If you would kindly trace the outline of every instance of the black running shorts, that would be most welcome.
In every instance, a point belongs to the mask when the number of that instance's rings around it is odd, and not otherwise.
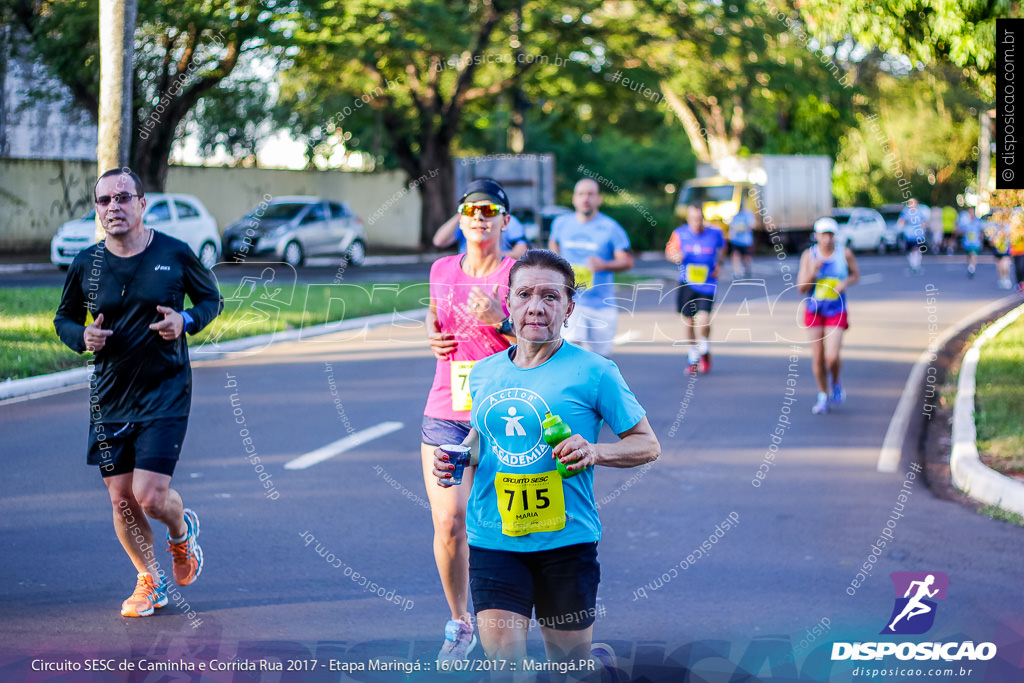
[[[137,422],[97,423],[90,425],[87,461],[89,465],[99,466],[103,478],[133,472],[136,468],[172,476],[176,466],[187,429],[188,417],[162,418]]]

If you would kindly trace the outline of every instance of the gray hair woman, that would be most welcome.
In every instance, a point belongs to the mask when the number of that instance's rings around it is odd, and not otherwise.
[[[637,399],[626,384],[614,362],[563,341],[560,332],[574,309],[575,282],[572,268],[566,260],[547,250],[530,250],[511,268],[507,301],[518,344],[478,362],[471,373],[472,429],[462,444],[471,448],[475,470],[466,518],[470,555],[470,582],[480,638],[488,658],[523,661],[530,619],[535,609],[549,660],[586,658],[591,652],[599,571],[596,548],[602,532],[593,494],[594,466],[627,468],[655,460],[661,448]],[[552,448],[544,440],[545,415],[559,415],[573,433]],[[454,467],[442,450],[435,450],[434,473],[442,487]],[[620,438],[616,443],[597,443],[599,431],[605,421]],[[559,460],[572,477],[564,478],[555,467]]]

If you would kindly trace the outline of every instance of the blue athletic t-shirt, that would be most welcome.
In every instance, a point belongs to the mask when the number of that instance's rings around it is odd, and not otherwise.
[[[716,227],[706,226],[698,236],[687,223],[676,228],[669,240],[680,250],[682,257],[680,267],[679,282],[688,284],[695,292],[714,296],[717,285],[717,277],[712,275],[717,264],[719,250],[726,244],[722,231]]]
[[[614,362],[564,341],[555,354],[538,368],[519,369],[510,358],[516,347],[476,362],[469,377],[472,404],[471,423],[480,435],[480,456],[467,508],[467,534],[469,545],[485,549],[530,552],[600,541],[601,527],[593,495],[593,467],[563,481],[558,474],[551,449],[542,438],[542,422],[547,412],[557,415],[588,442],[596,443],[603,421],[617,434],[633,428],[646,414],[625,382]],[[564,515],[558,508],[558,488],[564,500]],[[512,536],[502,530],[516,532],[528,532]]]
[[[838,284],[848,279],[849,275],[849,269],[844,247],[837,246],[832,256],[825,260],[817,276],[814,289],[806,303],[808,311],[827,318],[843,313],[846,309],[846,297],[845,290],[841,293],[835,290]],[[813,259],[823,259],[817,244],[811,247]]]
[[[920,242],[924,240],[924,229],[925,219],[924,210],[920,205],[912,209],[908,206],[903,209],[897,219],[904,221],[903,230],[904,237],[906,241],[913,241]]]
[[[984,222],[978,218],[972,219],[969,218],[964,221],[962,226],[963,238],[963,249],[981,250],[982,245],[982,237],[984,226]]]
[[[753,245],[754,238],[753,233],[753,229],[756,224],[756,218],[751,210],[743,208],[735,215],[729,225],[729,242],[735,245],[749,247]]]
[[[592,272],[588,267],[588,257],[595,256],[606,261],[613,259],[616,251],[627,251],[631,246],[624,228],[613,219],[602,213],[597,213],[593,219],[581,224],[575,213],[560,216],[553,222],[550,239],[558,244],[560,255],[570,262],[576,272],[576,281],[583,289],[577,297],[577,304],[592,308],[611,308],[614,297],[614,274],[609,271]]]

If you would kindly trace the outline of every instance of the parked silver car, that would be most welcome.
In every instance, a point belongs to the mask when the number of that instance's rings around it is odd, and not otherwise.
[[[226,260],[237,261],[272,258],[296,266],[301,265],[308,256],[342,256],[352,265],[362,265],[366,254],[366,238],[362,220],[354,214],[346,203],[307,196],[288,196],[275,198],[259,205],[251,212],[226,228],[223,238],[223,250]]]

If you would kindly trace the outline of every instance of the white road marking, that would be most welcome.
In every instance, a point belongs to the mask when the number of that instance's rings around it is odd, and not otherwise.
[[[388,421],[354,433],[318,449],[305,454],[286,463],[283,468],[290,470],[298,470],[305,469],[334,457],[374,439],[387,435],[400,429],[404,426],[402,422]]]
[[[640,333],[632,329],[630,329],[625,332],[616,336],[613,341],[613,345],[621,345],[626,344],[633,340],[641,337]]]
[[[873,284],[882,282],[884,280],[884,276],[880,273],[872,273],[861,276],[857,284]]]

